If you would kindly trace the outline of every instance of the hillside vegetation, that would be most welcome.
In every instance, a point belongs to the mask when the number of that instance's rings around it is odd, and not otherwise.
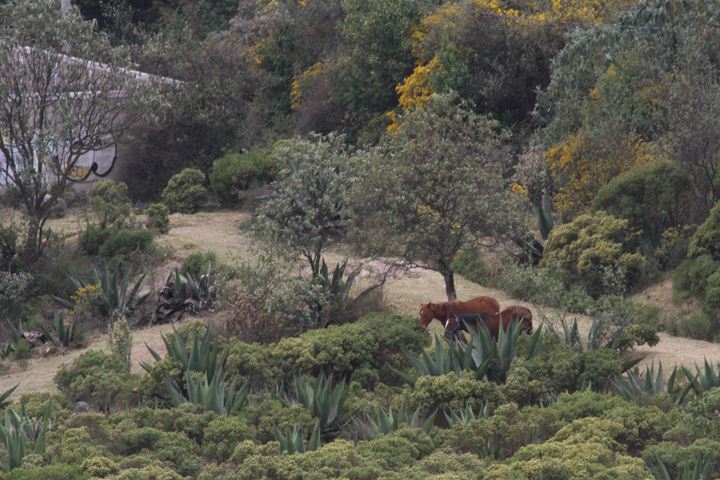
[[[708,479],[720,476],[720,266],[720,4],[715,0],[531,0],[123,0],[89,1],[13,0],[0,3],[0,410],[0,479],[5,480],[324,480],[457,480]],[[479,296],[476,311],[461,311],[458,303]],[[102,155],[119,151],[115,168]],[[482,315],[453,318],[451,311]]]

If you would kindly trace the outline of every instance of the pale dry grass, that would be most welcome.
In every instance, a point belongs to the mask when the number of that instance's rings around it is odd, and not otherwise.
[[[56,391],[53,379],[58,369],[64,364],[69,364],[87,350],[96,349],[104,351],[108,350],[105,336],[99,334],[87,341],[87,346],[82,349],[71,350],[63,354],[57,354],[47,357],[38,357],[29,359],[26,368],[21,368],[18,362],[3,361],[0,365],[0,393],[18,384],[18,388],[13,395],[15,399],[24,394],[39,392],[52,392]],[[141,362],[148,362],[152,363],[153,359],[147,348],[145,343],[159,352],[164,352],[164,345],[161,338],[161,333],[169,333],[173,328],[169,325],[163,325],[134,330],[132,331],[133,345],[131,357],[133,373],[142,373]]]

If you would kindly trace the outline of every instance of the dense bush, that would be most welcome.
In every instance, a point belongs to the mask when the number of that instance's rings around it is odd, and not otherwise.
[[[22,259],[21,234],[19,229],[14,223],[0,225],[0,270],[10,272],[14,272],[20,267]]]
[[[161,203],[154,203],[149,205],[145,208],[145,212],[148,218],[148,227],[156,230],[160,233],[165,234],[169,232],[169,217],[170,211],[167,206]]]
[[[20,469],[16,469],[4,475],[2,480],[84,480],[87,478],[83,471],[79,465],[54,464],[46,466],[32,466],[24,467]]]
[[[388,367],[401,364],[402,352],[418,352],[429,340],[427,335],[419,330],[416,319],[402,316],[371,314],[354,323],[313,330],[293,338],[287,338],[271,345],[248,344],[232,339],[229,343],[228,372],[249,376],[255,380],[264,382],[291,377],[293,373],[315,375],[323,371],[341,378],[359,369],[368,368],[379,370],[383,378],[395,377]]]
[[[688,252],[691,232],[693,228],[688,226],[683,228],[676,228],[672,227],[665,230],[662,234],[659,244],[655,250],[654,255],[661,268],[668,270],[676,268],[686,257]]]
[[[697,312],[693,316],[679,320],[674,326],[679,333],[695,338],[704,339],[711,339],[717,334],[720,327],[720,272],[720,263],[707,254],[688,259],[681,263],[673,273],[673,293],[680,298],[691,296],[699,297],[702,302],[702,312]]]
[[[631,229],[640,231],[651,246],[657,245],[663,232],[668,228],[687,223],[692,219],[690,208],[693,204],[690,180],[686,173],[677,165],[668,161],[659,161],[637,166],[616,177],[608,184],[601,188],[593,201],[593,209],[602,210],[616,217],[629,220]]]
[[[81,355],[70,365],[64,365],[60,368],[55,376],[55,384],[69,402],[84,401],[106,411],[118,401],[122,400],[131,401],[136,396],[133,376],[128,372],[127,365],[124,359],[114,355],[110,355],[96,350],[89,350]]]
[[[709,255],[713,260],[720,261],[720,202],[711,209],[708,218],[698,228],[690,240],[688,255],[691,257],[697,257],[705,255]]]
[[[583,285],[574,285],[566,286],[563,280],[563,273],[552,269],[512,265],[507,265],[500,276],[498,274],[497,286],[513,298],[545,306],[559,308],[572,312],[587,313],[594,307],[594,301]]]
[[[151,253],[154,247],[154,235],[152,230],[143,229],[127,228],[120,224],[114,224],[106,227],[88,224],[86,229],[80,236],[80,246],[85,253],[89,255],[98,255],[105,258],[111,258],[117,256],[125,256],[134,252]]]
[[[125,256],[135,252],[152,253],[153,249],[154,233],[150,230],[141,230],[123,230],[117,231],[107,240],[103,244],[99,249],[98,254],[105,258],[112,258],[118,256]]]
[[[224,205],[238,205],[242,199],[242,193],[253,185],[260,183],[267,183],[273,180],[276,168],[272,157],[265,149],[254,149],[247,152],[229,154],[215,161],[210,176],[210,187]]]
[[[470,406],[475,411],[481,411],[486,402],[494,406],[503,403],[504,397],[499,388],[493,382],[481,381],[475,379],[470,375],[458,377],[454,372],[443,376],[423,376],[419,377],[409,397],[409,403],[412,409],[419,407],[430,415],[435,409],[449,411],[458,410],[464,406]]]
[[[104,244],[112,235],[112,229],[108,227],[97,226],[92,224],[88,224],[84,232],[80,235],[79,242],[81,248],[87,255],[99,255],[100,249]]]
[[[673,287],[676,293],[681,294],[701,295],[706,291],[708,278],[720,268],[720,262],[716,261],[709,255],[702,255],[695,258],[688,259],[681,263],[673,273]]]
[[[476,283],[488,286],[488,277],[490,273],[487,266],[478,253],[470,250],[463,250],[456,256],[452,266],[454,271],[468,279]]]
[[[585,286],[591,295],[598,296],[604,293],[620,293],[636,284],[641,278],[646,260],[639,251],[639,234],[631,229],[629,220],[616,218],[604,212],[578,215],[572,222],[555,227],[550,234],[545,246],[544,265],[561,270],[567,282],[573,283],[577,282]]]
[[[650,478],[642,461],[624,454],[612,437],[622,430],[622,425],[611,421],[595,419],[585,419],[577,421],[561,430],[551,439],[543,444],[529,445],[519,449],[507,464],[496,464],[489,468],[485,478],[495,480],[511,478],[555,479],[555,480],[583,478],[583,472],[587,472],[587,478],[601,478],[625,480]]]
[[[194,213],[203,208],[207,201],[208,197],[208,192],[205,186],[205,176],[201,170],[191,168],[187,168],[172,177],[163,191],[162,196],[163,203],[173,212],[188,213]]]
[[[127,217],[131,214],[132,205],[128,193],[128,188],[126,184],[121,182],[114,182],[110,180],[100,180],[93,183],[88,195],[90,205],[101,226],[105,226]]]
[[[180,268],[180,272],[183,274],[190,274],[198,279],[207,272],[208,264],[215,271],[218,265],[217,255],[213,252],[207,251],[209,252],[196,252],[189,255],[183,262]]]

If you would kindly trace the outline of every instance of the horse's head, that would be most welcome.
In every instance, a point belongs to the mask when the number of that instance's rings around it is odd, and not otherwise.
[[[420,311],[420,316],[419,325],[421,330],[425,330],[430,323],[434,317],[434,311],[433,304],[430,302],[426,304],[421,304]]]

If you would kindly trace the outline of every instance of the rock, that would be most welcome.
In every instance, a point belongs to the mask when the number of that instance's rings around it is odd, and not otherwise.
[[[67,203],[61,198],[57,200],[55,205],[51,208],[50,213],[51,218],[61,218],[65,216],[67,208]]]
[[[67,204],[65,200],[61,198],[58,198],[53,206],[50,211],[50,218],[61,218],[65,216],[67,208]],[[50,195],[46,195],[44,198],[44,201],[48,201],[50,199]]]
[[[87,402],[81,401],[77,401],[73,406],[73,412],[77,413],[88,412],[90,411],[90,406]]]
[[[57,353],[57,349],[54,345],[50,345],[46,347],[45,347],[42,352],[42,356],[45,357],[56,354]]]

